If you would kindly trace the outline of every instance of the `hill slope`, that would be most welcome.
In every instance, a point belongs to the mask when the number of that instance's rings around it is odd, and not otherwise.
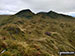
[[[59,56],[58,52],[61,51],[75,51],[75,18],[74,18],[70,16],[59,14],[55,12],[52,11],[47,13],[42,12],[44,13],[33,14],[30,10],[25,10],[21,11],[18,13],[14,15],[8,16],[4,16],[2,17],[1,15],[0,19],[3,19],[0,22],[0,42],[1,40],[0,44],[0,55],[3,56]],[[4,49],[6,51],[3,53],[1,53]]]

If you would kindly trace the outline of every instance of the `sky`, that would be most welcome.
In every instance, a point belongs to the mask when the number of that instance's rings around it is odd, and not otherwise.
[[[21,10],[26,9],[30,9],[32,12],[37,13],[41,11],[42,12],[47,12],[51,10],[55,11],[56,12],[65,14],[69,15],[73,15],[74,17],[75,13],[75,0],[0,0],[0,14],[14,14]]]

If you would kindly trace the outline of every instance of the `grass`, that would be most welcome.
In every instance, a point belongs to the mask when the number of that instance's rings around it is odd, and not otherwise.
[[[28,19],[24,17],[19,17],[15,15],[8,17],[7,16],[7,20],[6,18],[5,20],[6,16],[5,17],[3,16],[2,18],[0,17],[2,20],[0,22],[0,26],[1,24],[0,29],[0,53],[3,51],[1,50],[6,50],[3,54],[0,54],[0,56],[59,56],[58,52],[61,51],[75,51],[75,19],[71,17],[68,17],[70,18],[64,16],[62,17],[63,16],[59,17],[57,14],[58,18],[52,18],[46,15],[45,14],[43,18],[42,16],[44,15],[42,14],[38,14],[40,15],[36,15],[32,17],[34,18]],[[51,35],[50,36],[45,34],[46,32],[50,32]],[[54,14],[50,15],[53,17]]]

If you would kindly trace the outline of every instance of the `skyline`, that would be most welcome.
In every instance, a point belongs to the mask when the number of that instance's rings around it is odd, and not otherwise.
[[[75,0],[68,0],[70,1],[66,0],[40,0],[42,1],[38,0],[0,0],[0,14],[14,14],[20,11],[21,10],[25,9],[29,9],[33,12],[35,13],[42,12],[47,12],[51,10],[55,11],[55,12],[69,15],[75,15],[75,5],[74,7],[75,3]]]

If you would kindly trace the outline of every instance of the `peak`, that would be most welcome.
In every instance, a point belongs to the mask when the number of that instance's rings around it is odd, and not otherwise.
[[[20,14],[27,13],[31,13],[33,12],[29,9],[24,9],[26,10],[22,10],[15,14]]]
[[[22,17],[31,18],[34,14],[31,10],[27,9],[26,10],[22,10],[15,14],[16,15],[20,17]]]
[[[50,13],[53,14],[51,13],[55,14],[59,14],[57,13],[56,12],[51,10],[52,11],[47,12],[50,14]]]
[[[22,10],[17,13],[15,14],[17,15],[26,14],[30,13],[28,14],[35,14],[29,9],[24,9],[26,10]]]
[[[55,12],[51,10],[52,11],[46,12],[40,12],[36,14],[59,14]]]
[[[58,18],[59,17],[59,13],[56,12],[51,10],[51,11],[48,12],[47,15],[52,18]],[[60,14],[60,16],[61,16],[61,15]]]
[[[26,10],[22,10],[19,12],[31,12],[31,10],[29,9],[24,9]]]

